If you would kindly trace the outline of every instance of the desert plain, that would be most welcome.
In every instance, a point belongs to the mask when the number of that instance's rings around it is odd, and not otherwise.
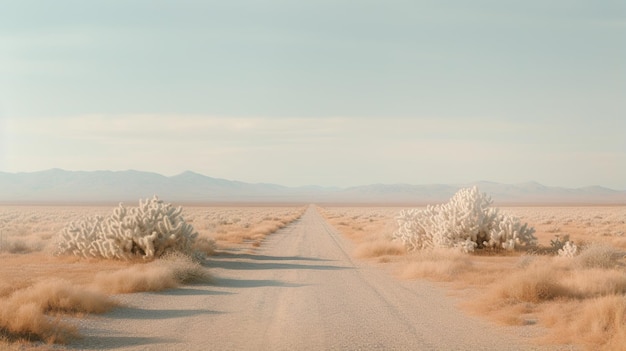
[[[469,254],[448,250],[408,253],[402,244],[390,240],[397,227],[395,218],[403,207],[332,206],[328,205],[184,206],[183,215],[198,233],[200,255],[193,258],[177,256],[154,260],[107,260],[54,254],[60,232],[72,221],[96,214],[107,215],[112,206],[0,206],[0,350],[149,350],[156,349],[213,350],[620,350],[626,342],[626,206],[544,206],[500,207],[535,228],[538,246],[524,251],[485,250]],[[566,238],[582,249],[576,257],[559,257],[555,247]]]

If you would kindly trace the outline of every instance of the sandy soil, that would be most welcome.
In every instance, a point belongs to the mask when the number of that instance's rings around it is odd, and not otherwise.
[[[214,285],[188,287],[163,292],[122,295],[117,297],[127,306],[100,316],[90,316],[74,320],[84,337],[66,346],[71,349],[142,350],[166,349],[177,350],[528,350],[537,349],[528,339],[480,319],[464,315],[454,306],[455,302],[442,289],[422,281],[398,281],[382,266],[352,259],[348,253],[354,247],[324,220],[314,207],[310,207],[301,219],[272,235],[254,253],[231,251],[210,258],[207,263],[215,277]]]

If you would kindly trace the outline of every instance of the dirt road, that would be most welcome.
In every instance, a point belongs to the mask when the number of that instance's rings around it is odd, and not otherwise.
[[[533,348],[521,340],[484,321],[461,314],[442,290],[427,283],[418,281],[404,282],[396,280],[380,267],[352,259],[349,255],[351,244],[341,237],[320,215],[314,207],[310,207],[301,219],[271,236],[254,254],[236,253],[212,257],[208,264],[216,278],[214,285],[185,287],[160,293],[131,294],[120,297],[129,308],[120,308],[103,316],[89,317],[81,323],[81,331],[86,337],[68,346],[79,349],[140,350],[411,350],[527,350]]]

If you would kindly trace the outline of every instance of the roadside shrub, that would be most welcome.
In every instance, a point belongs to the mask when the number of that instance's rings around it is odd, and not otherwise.
[[[44,280],[29,287],[17,290],[0,301],[0,335],[10,340],[39,340],[51,343],[64,343],[79,335],[75,327],[64,322],[59,318],[54,318],[47,314],[80,313],[103,313],[115,307],[116,303],[100,292],[76,286],[66,280]]]
[[[561,297],[569,297],[572,293],[555,278],[558,272],[557,268],[544,265],[539,261],[522,270],[516,270],[502,280],[497,282],[493,287],[497,297],[502,300],[512,302],[527,302],[538,303],[544,301],[552,300]]]
[[[378,240],[370,242],[365,242],[358,245],[354,251],[354,255],[361,258],[374,257],[378,257],[388,255],[401,255],[405,253],[405,247],[399,243],[395,243],[388,240],[380,239],[382,240]]]
[[[109,217],[95,216],[79,222],[72,222],[61,232],[61,239],[57,248],[56,254],[70,254],[86,257],[98,257],[112,259],[130,259],[136,257],[147,259],[157,258],[169,252],[177,251],[187,254],[192,254],[192,246],[198,234],[191,225],[186,222],[181,215],[182,207],[175,207],[160,200],[156,196],[151,199],[139,200],[139,207],[127,208],[121,203]]]
[[[21,289],[13,293],[8,299],[9,304],[22,305],[33,303],[44,312],[93,313],[103,313],[113,308],[116,304],[105,295],[95,290],[86,289],[75,285],[68,281],[62,279],[56,280],[47,280],[41,281],[25,289]]]
[[[400,275],[403,279],[428,278],[444,281],[453,281],[460,275],[475,268],[470,256],[456,250],[438,249],[432,250],[425,250],[417,252],[412,258],[412,262],[405,266]]]
[[[47,316],[36,303],[29,303],[21,305],[11,304],[0,302],[0,340],[4,339],[9,341],[16,340],[38,340],[50,343],[64,343],[77,336],[77,332],[76,328],[65,323],[56,323]]]
[[[394,234],[394,239],[403,242],[408,251],[439,248],[457,248],[464,252],[472,252],[477,248],[500,248],[510,250],[521,247],[535,245],[534,228],[521,223],[519,219],[502,213],[496,208],[490,207],[492,199],[484,193],[480,193],[477,187],[460,189],[447,203],[434,206],[430,205],[425,209],[408,209],[401,211],[397,217],[398,229]]]
[[[624,253],[607,244],[599,243],[594,243],[584,248],[575,258],[575,263],[579,265],[582,268],[613,268],[618,265],[619,260],[624,257]]]
[[[98,290],[113,294],[142,292],[153,291],[160,291],[177,287],[183,284],[189,284],[206,283],[210,282],[211,278],[206,268],[186,255],[173,253],[164,256],[160,259],[144,264],[136,264],[120,270],[111,272],[100,272],[95,275],[93,283],[93,287]]]
[[[551,251],[557,253],[565,246],[567,242],[570,242],[570,234],[565,234],[561,239],[561,236],[557,234],[556,236],[555,234],[555,238],[550,240],[550,245]]]

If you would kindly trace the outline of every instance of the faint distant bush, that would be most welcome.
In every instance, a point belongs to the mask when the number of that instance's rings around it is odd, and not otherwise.
[[[613,268],[618,265],[619,261],[624,257],[624,253],[617,249],[607,244],[601,243],[597,243],[586,246],[575,258],[575,263],[582,268]]]
[[[480,193],[477,187],[460,189],[447,203],[434,206],[430,205],[425,209],[410,209],[401,211],[397,217],[398,229],[394,234],[394,239],[403,242],[408,251],[439,248],[457,248],[465,252],[472,252],[477,248],[496,248],[509,250],[535,245],[534,228],[528,227],[527,223],[522,224],[518,218],[501,213],[497,208],[490,207],[492,199],[484,193]]]
[[[4,231],[0,231],[0,252],[4,252],[16,254],[20,254],[29,253],[34,251],[38,251],[42,250],[43,243],[29,243],[22,239],[9,239]]]
[[[156,196],[151,199],[140,200],[138,207],[127,208],[121,203],[109,217],[96,216],[77,222],[72,222],[62,231],[56,254],[70,254],[86,257],[96,257],[116,259],[128,259],[136,257],[147,259],[157,258],[169,252],[181,252],[185,254],[192,254],[192,247],[198,234],[190,224],[186,222],[181,215],[183,207],[175,207],[160,200]]]
[[[27,245],[24,241],[20,240],[16,240],[12,241],[6,241],[2,247],[0,247],[0,251],[3,251],[11,253],[28,253],[33,251],[33,249]]]
[[[579,253],[579,248],[574,242],[570,240],[569,234],[566,234],[561,237],[560,235],[556,235],[555,238],[550,240],[550,252],[555,254],[561,257],[566,257],[571,258],[575,256]]]
[[[560,235],[555,235],[555,238],[550,240],[550,245],[551,249],[553,252],[557,252],[562,249],[566,243],[570,241],[570,237],[569,234],[565,234],[562,238]]]

